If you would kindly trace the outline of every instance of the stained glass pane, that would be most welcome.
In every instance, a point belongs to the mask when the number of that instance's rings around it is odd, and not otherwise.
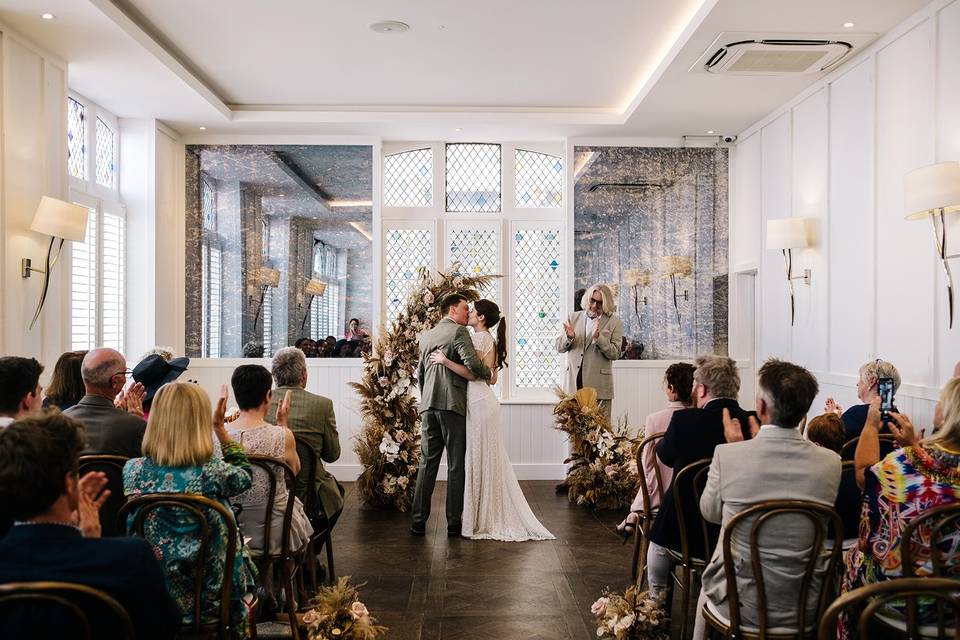
[[[560,271],[561,251],[561,228],[523,229],[515,231],[513,240],[514,258],[516,272],[515,281],[516,384],[517,388],[534,389],[547,389],[560,382],[561,366],[560,356],[556,351],[554,342],[561,323],[561,275]]]
[[[432,149],[426,148],[385,156],[383,167],[383,181],[384,207],[431,207],[433,202],[432,186],[433,188]]]
[[[385,307],[388,326],[405,307],[410,287],[417,281],[417,270],[421,267],[429,268],[432,263],[432,244],[431,231],[426,229],[391,229],[386,232],[385,255]]]
[[[114,132],[105,122],[98,117],[96,125],[96,179],[98,184],[109,188],[113,188],[115,184],[114,143]]]
[[[562,198],[562,185],[563,167],[561,158],[546,154],[517,149],[515,154],[516,164],[516,207],[521,208],[557,208],[561,206]]]
[[[87,180],[87,171],[85,139],[85,109],[83,105],[72,98],[68,98],[67,112],[68,120],[67,140],[68,156],[68,174],[83,180]]]
[[[446,210],[452,212],[499,212],[501,208],[501,146],[496,144],[450,144],[446,145]]]
[[[483,229],[455,228],[450,231],[449,247],[450,263],[460,262],[459,271],[471,275],[495,274],[499,272],[498,265],[499,247],[497,230],[490,228]],[[498,290],[498,280],[494,280],[489,286],[480,291],[481,297],[496,301]]]

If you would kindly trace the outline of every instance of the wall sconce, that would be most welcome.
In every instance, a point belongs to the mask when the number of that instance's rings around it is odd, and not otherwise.
[[[673,299],[678,326],[681,326],[681,316],[678,304],[678,298],[685,300],[689,300],[688,290],[684,289],[682,294],[678,295],[677,288],[677,277],[690,277],[693,272],[692,262],[688,258],[678,255],[668,255],[660,258],[660,271],[664,277],[669,277],[672,283]]]
[[[639,293],[640,289],[649,285],[652,279],[648,272],[638,268],[624,270],[624,281],[633,288],[634,298],[634,308],[638,323],[639,328],[641,321],[639,310],[639,305],[641,300]],[[645,295],[642,299],[644,305],[648,305],[648,300]]]
[[[904,180],[904,207],[906,220],[918,220],[929,216],[933,226],[934,241],[946,280],[949,326],[952,330],[954,315],[954,298],[952,276],[948,260],[960,258],[960,254],[947,255],[945,213],[960,213],[960,162],[953,161],[934,164],[919,168],[907,173]]]
[[[258,307],[255,316],[253,328],[254,333],[256,333],[257,326],[264,301],[267,289],[271,287],[278,287],[280,280],[280,274],[279,270],[265,266],[261,266],[258,270],[257,282],[261,288],[261,293]]]
[[[811,285],[811,269],[804,269],[802,276],[794,276],[792,264],[792,249],[810,246],[807,234],[806,218],[793,218],[772,219],[767,221],[767,230],[766,241],[768,250],[780,249],[783,253],[790,296],[791,326],[795,323],[795,295],[793,281],[799,279],[803,280],[804,284]]]
[[[28,278],[32,276],[32,272],[43,273],[44,277],[40,298],[28,329],[32,330],[41,313],[48,291],[52,268],[58,260],[65,240],[81,242],[85,240],[89,212],[87,208],[47,196],[43,196],[36,210],[30,228],[33,231],[50,236],[44,269],[33,268],[31,258],[21,258],[21,277]],[[59,240],[55,255],[53,255],[53,245],[58,238]]]
[[[301,326],[301,330],[305,328],[305,323],[309,315],[314,297],[319,296],[323,296],[327,287],[327,283],[323,281],[315,279],[311,279],[307,283],[303,292],[310,296],[305,314]]]

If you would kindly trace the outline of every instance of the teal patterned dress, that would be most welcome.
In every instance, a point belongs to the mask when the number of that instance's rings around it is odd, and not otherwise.
[[[251,487],[252,481],[251,467],[240,445],[234,441],[222,445],[223,459],[214,457],[201,466],[179,467],[163,466],[146,457],[130,459],[123,470],[124,492],[130,498],[160,493],[181,493],[199,495],[218,501],[230,510],[228,498],[239,495]],[[168,591],[184,613],[184,623],[192,623],[194,606],[192,580],[200,546],[196,521],[185,514],[153,512],[144,523],[144,535],[152,542],[165,574]],[[242,597],[256,591],[257,573],[245,547],[239,546],[235,560],[231,600],[232,621],[235,629],[243,638],[248,635],[246,607]],[[205,574],[205,592],[211,599],[203,604],[204,615],[216,616],[222,576],[227,537],[219,514],[211,514],[208,519],[210,526],[222,534],[213,536]],[[243,544],[238,533],[238,546]],[[128,525],[133,521],[130,515]]]

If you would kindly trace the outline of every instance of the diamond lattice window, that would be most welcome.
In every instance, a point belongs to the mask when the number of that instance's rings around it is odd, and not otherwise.
[[[114,151],[115,147],[114,132],[99,116],[96,121],[96,180],[98,184],[112,189],[115,184],[115,174]]]
[[[561,158],[547,154],[517,149],[515,154],[516,166],[516,207],[521,208],[560,208],[562,201],[563,166]]]
[[[452,212],[499,212],[501,208],[501,146],[496,144],[450,144],[446,145],[446,210]]]
[[[85,137],[85,108],[81,103],[72,98],[68,98],[67,112],[68,120],[67,137],[68,159],[68,174],[84,181],[87,177],[87,171]]]
[[[515,383],[517,388],[530,389],[550,388],[560,382],[561,362],[554,344],[557,328],[560,324],[561,302],[561,228],[521,229],[515,232],[513,240],[515,270],[515,315],[516,355]]]
[[[449,254],[451,263],[458,262],[460,272],[465,274],[474,275],[495,274],[499,271],[498,267],[499,247],[497,229],[455,228],[450,231],[450,239]],[[496,301],[498,290],[496,278],[491,284],[479,291],[481,297]]]
[[[391,324],[405,307],[410,288],[416,282],[418,269],[422,267],[429,268],[432,263],[432,242],[431,231],[427,229],[393,229],[387,231],[385,247],[385,301],[387,324]]]
[[[431,149],[426,148],[385,156],[383,163],[383,183],[384,207],[430,207],[433,203],[433,157]]]

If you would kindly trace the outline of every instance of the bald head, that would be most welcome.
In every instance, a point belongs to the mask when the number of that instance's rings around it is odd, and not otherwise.
[[[124,356],[115,350],[108,348],[100,348],[89,351],[85,356],[81,365],[81,375],[88,395],[99,395],[113,399],[125,383],[125,376],[117,375],[124,372],[126,368],[126,362]]]

